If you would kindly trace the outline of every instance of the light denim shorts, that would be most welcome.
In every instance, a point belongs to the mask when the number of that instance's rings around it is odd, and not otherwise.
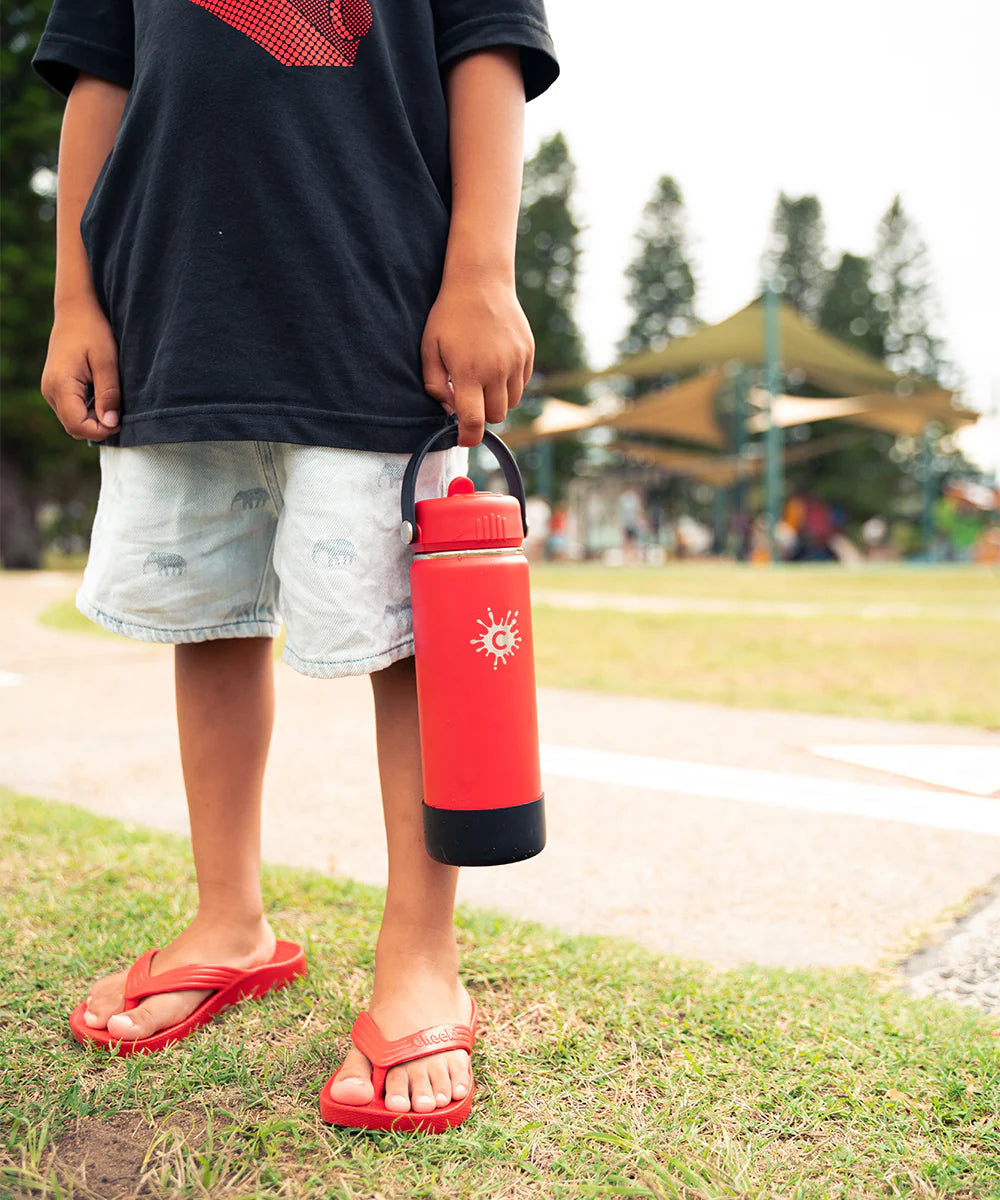
[[[412,550],[400,541],[400,487],[409,455],[247,440],[171,443],[126,447],[100,446],[101,485],[88,559],[75,605],[87,618],[112,631],[147,642],[184,643],[222,638],[276,636],[287,629],[282,659],[301,674],[322,678],[373,673],[413,653],[409,574]],[[417,498],[445,496],[449,480],[466,469],[468,451],[457,448],[427,455],[417,485]]]

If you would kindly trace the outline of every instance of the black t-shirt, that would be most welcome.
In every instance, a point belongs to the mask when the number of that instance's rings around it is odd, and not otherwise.
[[[518,46],[528,101],[547,88],[559,74],[542,0],[236,0],[55,0],[32,64],[41,77],[66,96],[80,69],[130,89],[117,137],[82,215],[81,228],[98,298],[118,341],[122,393],[121,430],[103,444],[126,445],[221,439],[261,439],[410,453],[448,418],[423,386],[419,341],[441,282],[451,203],[447,107],[440,68],[467,52],[499,45]]]

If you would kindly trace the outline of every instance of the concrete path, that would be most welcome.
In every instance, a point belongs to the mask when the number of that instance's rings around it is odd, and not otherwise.
[[[1000,862],[1000,832],[941,827],[966,798],[979,806],[987,823],[997,799],[968,797],[811,753],[810,747],[829,744],[964,745],[1000,750],[1000,735],[974,729],[759,711],[545,689],[539,695],[550,846],[526,864],[463,871],[460,900],[568,929],[624,935],[659,950],[728,966],[749,961],[779,965],[874,965],[947,908],[996,878]],[[75,594],[79,573],[10,572],[0,575],[0,684],[0,784],[139,824],[185,833],[186,814],[173,708],[173,649],[168,646],[46,629],[37,614]],[[264,858],[384,883],[385,862],[368,680],[314,681],[276,663],[277,714],[265,787]],[[623,779],[590,768],[595,750],[622,766]],[[650,759],[667,761],[662,770],[648,771]]]

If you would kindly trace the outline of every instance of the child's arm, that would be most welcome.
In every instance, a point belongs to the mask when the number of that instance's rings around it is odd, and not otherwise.
[[[62,124],[58,158],[56,237],[57,254],[54,299],[54,320],[40,386],[42,393],[69,434],[78,440],[101,441],[117,429],[120,391],[117,344],[109,324],[98,303],[79,227],[81,216],[100,171],[114,142],[129,90],[80,71],[68,97]],[[94,385],[96,416],[87,414],[86,387],[91,380]]]
[[[421,345],[425,389],[460,418],[459,445],[472,446],[481,442],[485,422],[502,422],[509,408],[516,407],[533,368],[534,338],[515,292],[514,259],[522,180],[525,90],[517,47],[498,47],[469,54],[450,67],[446,76],[452,181],[452,211],[441,289],[426,322]]]

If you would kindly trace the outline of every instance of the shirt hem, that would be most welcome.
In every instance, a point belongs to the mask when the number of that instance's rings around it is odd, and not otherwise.
[[[440,416],[405,418],[392,418],[370,413],[348,414],[303,407],[285,406],[275,409],[249,404],[236,405],[210,404],[159,412],[142,412],[123,416],[120,431],[99,442],[88,441],[89,445],[135,446],[176,442],[209,441],[268,441],[395,453],[414,453],[431,435],[448,426],[448,417],[442,408]]]

